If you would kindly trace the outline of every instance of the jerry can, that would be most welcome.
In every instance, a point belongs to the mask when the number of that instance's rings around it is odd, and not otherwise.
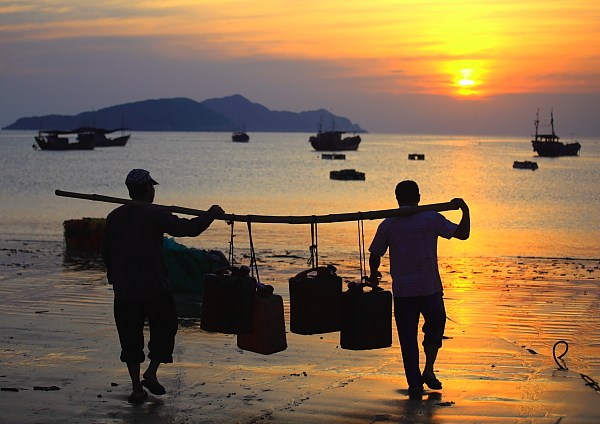
[[[281,296],[273,294],[273,289],[271,285],[264,286],[259,283],[259,287],[257,291],[254,303],[254,313],[253,332],[249,334],[238,334],[237,339],[237,346],[242,349],[266,355],[282,351],[287,348],[284,314],[283,300]]]
[[[244,266],[239,268],[235,267],[220,268],[211,274],[206,274],[203,280],[204,288],[201,319],[201,328],[206,331],[230,334],[249,334],[253,332],[254,309],[254,301],[256,290],[256,279],[249,275],[249,268]]]
[[[390,347],[392,343],[392,296],[391,292],[363,283],[350,283],[348,291],[342,293],[342,304],[341,311],[342,322],[340,336],[340,344],[342,348],[353,350],[363,350]],[[363,291],[363,287],[372,287],[368,292]]]
[[[332,332],[341,330],[341,323],[340,319],[341,309],[342,279],[335,274],[335,267],[330,265],[326,267],[313,268],[302,272],[289,280],[290,310],[290,329],[293,333],[306,335]],[[317,275],[307,275],[315,271]]]

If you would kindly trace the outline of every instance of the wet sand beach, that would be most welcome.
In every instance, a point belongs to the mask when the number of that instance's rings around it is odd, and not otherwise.
[[[161,396],[150,395],[145,403],[136,406],[126,402],[131,390],[127,370],[119,360],[120,352],[112,315],[112,292],[101,265],[92,257],[67,255],[61,242],[2,240],[0,244],[0,423],[264,423],[595,423],[600,421],[600,394],[593,382],[600,380],[600,262],[595,260],[507,257],[439,258],[448,315],[446,339],[435,367],[444,389],[424,391],[422,399],[409,399],[395,330],[391,348],[363,351],[341,350],[338,333],[304,336],[289,332],[288,278],[307,268],[305,253],[259,251],[261,282],[272,285],[285,300],[288,349],[268,356],[238,349],[235,336],[205,332],[199,328],[199,295],[176,294],[181,317],[173,364],[161,366],[158,375],[168,394]],[[358,278],[358,257],[330,254],[320,260],[335,263],[344,280]],[[553,356],[553,345],[562,339],[568,343],[568,352],[563,358],[568,370],[559,370]],[[389,276],[384,272],[383,288],[390,288]],[[564,351],[564,344],[557,346],[558,355]],[[592,380],[588,385],[581,374]]]

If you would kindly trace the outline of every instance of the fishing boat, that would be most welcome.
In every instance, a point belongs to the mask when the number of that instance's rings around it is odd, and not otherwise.
[[[538,165],[537,162],[527,161],[514,161],[513,166],[513,168],[520,169],[529,169],[534,170],[538,169]]]
[[[243,132],[234,132],[232,135],[232,141],[237,142],[247,142],[249,141],[249,137],[247,133]]]
[[[538,153],[538,156],[543,157],[575,156],[579,153],[581,146],[579,142],[568,143],[566,144],[559,141],[560,137],[556,135],[554,130],[553,111],[551,111],[551,134],[538,134],[539,122],[539,108],[534,122],[535,126],[535,135],[532,141],[533,151]]]
[[[91,150],[97,147],[124,146],[131,136],[123,133],[126,128],[120,128],[109,130],[93,127],[81,127],[70,131],[54,130],[39,131],[38,136],[34,137],[38,146],[43,150]],[[113,138],[106,137],[106,135],[117,131],[122,132],[120,136]]]
[[[246,128],[244,124],[243,126],[242,124],[241,129],[233,127],[232,140],[234,142],[248,142],[249,140],[249,136],[246,132]]]
[[[338,171],[330,171],[330,179],[341,180],[365,180],[365,173],[357,171],[354,169],[346,169]]]
[[[346,133],[342,131],[329,131],[323,132],[319,131],[316,136],[310,136],[309,141],[314,149],[317,151],[332,151],[353,150],[357,150],[361,140],[360,136],[356,135],[351,137],[342,137],[342,135]]]
[[[356,135],[349,137],[342,137],[345,132],[335,130],[335,122],[332,121],[332,131],[322,131],[322,118],[319,125],[318,133],[314,136],[309,136],[309,141],[314,149],[317,151],[334,151],[353,150],[357,150],[361,140],[360,136]]]
[[[95,139],[96,141],[96,147],[103,147],[124,146],[130,138],[130,135],[122,133],[128,128],[120,128],[109,130],[93,127],[81,127],[72,131],[77,134],[77,140],[84,141]],[[114,138],[110,138],[105,135],[120,131],[121,131],[121,135]]]
[[[79,139],[75,137],[69,138],[68,135],[77,134],[73,131],[51,130],[47,130],[45,131],[39,131],[38,135],[34,137],[36,142],[40,149],[45,150],[53,150],[57,151],[70,150],[93,150],[97,143],[96,138],[87,138],[79,140]],[[37,148],[35,144],[32,147]]]

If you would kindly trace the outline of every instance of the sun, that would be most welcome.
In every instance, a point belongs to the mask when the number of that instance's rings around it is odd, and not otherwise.
[[[476,69],[470,68],[462,68],[455,71],[454,78],[454,82],[458,89],[457,92],[460,95],[466,96],[475,95],[478,93],[474,88],[482,83],[481,82],[476,75],[481,74]]]
[[[456,97],[461,97],[478,98],[485,95],[487,86],[486,81],[489,74],[489,63],[483,60],[458,60],[456,61],[449,61],[444,63],[441,70],[446,76],[446,80],[445,89],[447,94]]]
[[[464,78],[466,79],[459,80],[458,83],[459,86],[466,87],[472,86],[477,84],[477,82],[473,80]]]
[[[460,69],[458,72],[458,76],[456,77],[457,83],[460,86],[472,86],[477,84],[477,80],[476,82],[475,77],[476,71],[473,69]]]

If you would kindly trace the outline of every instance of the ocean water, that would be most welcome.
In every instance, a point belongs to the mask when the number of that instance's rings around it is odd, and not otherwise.
[[[324,160],[310,146],[307,133],[250,133],[250,143],[233,143],[229,133],[178,132],[134,132],[127,146],[81,151],[52,152],[33,149],[35,131],[0,131],[0,240],[58,241],[63,239],[63,220],[105,216],[117,205],[60,197],[54,194],[55,189],[126,198],[125,175],[133,168],[146,168],[158,183],[155,203],[203,209],[218,203],[226,212],[238,215],[314,215],[395,208],[394,189],[398,181],[411,178],[421,186],[422,204],[447,202],[456,197],[463,197],[470,207],[472,219],[471,237],[468,241],[440,240],[439,251],[442,257],[487,257],[506,256],[600,258],[600,140],[581,139],[582,149],[578,157],[544,158],[535,157],[527,133],[519,138],[494,137],[364,134],[358,152],[345,152],[347,160]],[[277,252],[307,251],[311,242],[310,225],[258,224],[251,226],[256,249]],[[359,250],[357,222],[320,224],[318,228],[319,251],[356,255]],[[180,240],[189,246],[227,250],[232,228],[222,221],[217,221],[198,238]],[[366,173],[366,181],[338,181],[329,179],[329,171],[349,168]],[[248,235],[245,224],[235,223],[235,247],[248,248]],[[511,168],[515,160],[534,160],[540,166],[536,171]],[[368,245],[379,221],[365,221],[364,232]],[[425,154],[424,161],[407,160],[410,153]],[[460,218],[460,211],[443,212],[456,223]]]

